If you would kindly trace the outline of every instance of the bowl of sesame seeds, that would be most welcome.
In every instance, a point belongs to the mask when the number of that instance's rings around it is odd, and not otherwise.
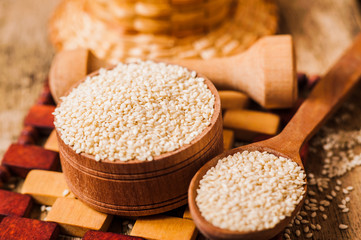
[[[210,159],[223,151],[222,122],[219,96],[213,84],[203,76],[180,66],[150,61],[138,61],[125,64],[121,63],[109,69],[102,69],[89,75],[78,83],[59,103],[54,113],[62,168],[69,188],[79,199],[97,210],[111,214],[127,216],[142,216],[165,212],[183,205],[187,202],[187,189],[192,177],[201,166]]]

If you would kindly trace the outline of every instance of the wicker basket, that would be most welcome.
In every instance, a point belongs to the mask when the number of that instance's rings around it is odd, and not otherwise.
[[[147,0],[140,1],[119,0],[63,0],[55,12],[50,22],[50,40],[58,50],[66,49],[89,48],[97,57],[111,61],[121,61],[131,58],[153,59],[158,58],[201,58],[205,59],[236,54],[246,49],[260,37],[266,35],[274,34],[277,30],[278,18],[277,6],[273,1],[267,0]]]

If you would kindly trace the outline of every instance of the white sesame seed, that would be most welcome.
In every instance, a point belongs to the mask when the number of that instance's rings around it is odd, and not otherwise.
[[[332,190],[331,193],[332,196],[335,197],[337,196],[336,192]]]
[[[348,191],[351,191],[355,188],[353,186],[349,186],[346,188]]]
[[[47,212],[51,211],[52,207],[51,206],[47,206],[45,209]]]
[[[320,206],[319,209],[321,212],[325,211],[325,208],[322,206]]]
[[[318,215],[317,214],[316,212],[312,212],[311,217],[314,218]]]
[[[196,203],[203,217],[213,225],[224,229],[242,231],[254,231],[272,228],[274,226],[287,216],[291,215],[298,203],[300,202],[305,191],[304,187],[306,175],[300,166],[296,163],[288,159],[265,152],[251,151],[253,152],[242,151],[219,160],[215,166],[208,170],[199,183],[199,187],[197,190]],[[284,192],[281,199],[278,194],[272,194],[272,193]],[[297,215],[296,224],[303,216]]]
[[[342,185],[342,181],[338,179],[336,181],[337,186],[338,185]]]
[[[337,206],[341,209],[347,208],[346,207],[346,206],[341,204],[340,204]]]
[[[313,198],[309,200],[313,203],[318,203],[317,199],[316,199]]]
[[[326,198],[330,200],[332,200],[334,198],[330,195],[326,195]]]
[[[325,214],[322,214],[322,218],[325,220],[329,217]]]
[[[349,191],[345,188],[342,190],[344,194],[349,194]]]
[[[70,192],[68,189],[65,189],[62,194],[63,197],[64,195],[64,197],[68,195]]]
[[[42,213],[43,212],[46,210],[46,206],[45,205],[41,205],[40,209]]]
[[[348,225],[344,224],[339,224],[339,229],[344,230],[348,228]]]
[[[56,109],[54,113],[55,117],[54,123],[63,141],[78,153],[87,153],[94,156],[96,161],[107,159],[111,161],[119,160],[124,161],[135,160],[148,161],[164,153],[173,151],[189,143],[208,127],[214,111],[215,97],[205,83],[203,78],[193,77],[191,71],[179,66],[149,61],[139,61],[135,63],[125,64],[120,63],[111,70],[100,69],[98,75],[88,78],[70,92]]]
[[[347,203],[345,199],[344,199],[340,202],[344,205],[346,205],[346,203]]]
[[[319,232],[322,228],[320,224],[316,224],[316,228]]]
[[[350,202],[350,197],[348,195],[345,199],[346,202]]]
[[[341,190],[340,186],[335,186],[335,191],[340,191]]]
[[[349,212],[349,208],[345,208],[343,209],[342,210],[343,213],[348,213]]]

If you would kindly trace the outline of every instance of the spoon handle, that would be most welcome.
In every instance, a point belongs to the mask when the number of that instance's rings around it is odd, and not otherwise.
[[[355,39],[353,43],[346,51],[343,55],[333,66],[314,88],[307,99],[301,106],[288,124],[280,134],[279,136],[282,140],[282,149],[292,155],[298,154],[299,150],[302,146],[304,142],[311,138],[314,134],[326,120],[338,107],[343,101],[350,91],[357,84],[361,74],[361,33]]]

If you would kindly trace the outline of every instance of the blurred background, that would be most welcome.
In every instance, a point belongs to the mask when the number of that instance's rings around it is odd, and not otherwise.
[[[59,0],[42,1],[38,0],[0,0],[0,158],[10,143],[15,141],[21,130],[23,119],[29,108],[35,101],[41,90],[48,73],[52,58],[54,54],[54,49],[48,39],[48,20],[55,8],[59,4]],[[358,1],[354,0],[276,0],[279,18],[277,33],[290,33],[294,36],[297,59],[297,65],[298,71],[311,75],[316,74],[323,74],[351,42],[353,38],[360,30],[361,18]]]

